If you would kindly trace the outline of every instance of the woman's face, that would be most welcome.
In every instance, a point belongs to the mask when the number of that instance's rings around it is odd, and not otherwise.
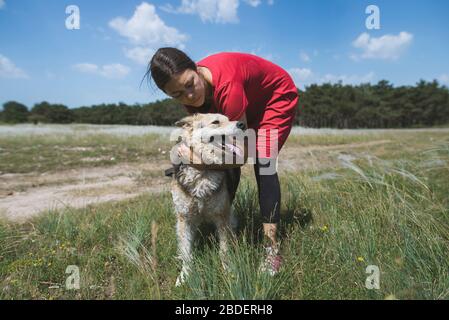
[[[184,71],[173,76],[169,82],[165,85],[164,90],[166,94],[177,100],[182,104],[194,107],[200,107],[204,104],[205,100],[205,94],[206,90],[205,83],[204,79],[195,71],[190,69]]]

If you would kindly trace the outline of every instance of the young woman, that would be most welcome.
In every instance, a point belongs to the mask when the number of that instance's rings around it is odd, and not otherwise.
[[[279,244],[276,236],[280,215],[281,192],[277,171],[265,175],[263,166],[275,167],[277,155],[290,133],[298,100],[298,90],[288,73],[280,67],[255,55],[240,53],[220,53],[209,56],[195,64],[185,53],[175,48],[161,48],[155,53],[150,62],[145,76],[151,76],[159,89],[184,105],[189,113],[220,113],[227,116],[232,121],[243,121],[249,129],[255,130],[256,136],[257,159],[254,167],[258,190],[260,209],[264,220],[263,229],[268,241],[266,248],[267,255],[261,268],[273,275],[279,271],[281,260],[279,253]],[[190,159],[190,150],[181,150],[186,159]],[[235,172],[240,178],[240,168]]]

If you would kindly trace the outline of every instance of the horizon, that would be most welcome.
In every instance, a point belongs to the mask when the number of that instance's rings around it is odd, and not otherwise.
[[[26,106],[29,111],[32,111],[33,106],[44,103],[47,103],[51,105],[63,105],[71,109],[75,109],[85,107],[92,107],[100,105],[117,105],[124,104],[130,107],[136,106],[141,107],[145,105],[161,102],[167,99],[176,101],[177,100],[167,96],[165,97],[159,98],[153,101],[143,102],[127,103],[122,101],[112,102],[105,103],[105,102],[89,105],[82,105],[73,107],[62,104],[64,103],[55,102],[44,100],[35,102],[29,105],[25,104],[20,101],[12,100],[6,101],[0,105],[0,111],[4,110],[3,109],[3,105],[9,102],[15,102]],[[381,79],[375,83],[371,83],[347,84],[342,85],[347,85],[355,87],[368,84],[373,86],[377,84],[382,81],[387,81],[393,88],[406,87],[414,87],[421,81],[425,81],[428,83],[435,81],[439,84],[439,86],[449,91],[449,86],[442,84],[438,79],[428,80],[421,79],[414,84],[410,85],[405,85],[397,86],[393,84],[386,79]],[[313,83],[307,86],[303,89],[297,88],[305,93],[310,85],[321,85],[328,84],[335,85],[339,83],[342,84],[342,81],[341,80],[336,83],[327,82],[323,83]]]

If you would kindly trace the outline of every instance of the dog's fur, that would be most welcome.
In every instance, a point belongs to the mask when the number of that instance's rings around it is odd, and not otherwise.
[[[202,222],[211,222],[216,226],[219,239],[220,253],[224,267],[229,233],[235,226],[231,206],[235,191],[225,170],[203,170],[187,165],[181,164],[175,172],[171,191],[177,218],[177,230],[179,257],[182,261],[182,270],[176,281],[176,286],[182,285],[189,272],[192,259],[192,248],[195,232]],[[188,147],[195,146],[195,150],[202,154],[203,159],[210,163],[220,164],[222,160],[218,153],[211,151],[221,149],[221,145],[209,141],[208,137],[236,135],[242,132],[237,126],[237,121],[232,122],[225,116],[218,114],[196,114],[178,121],[176,125],[182,127],[181,138]]]

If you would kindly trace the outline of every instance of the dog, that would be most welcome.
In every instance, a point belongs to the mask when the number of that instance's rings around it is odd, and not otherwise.
[[[197,114],[183,118],[174,124],[181,129],[178,134],[178,145],[172,149],[172,156],[179,144],[185,144],[188,148],[195,147],[195,153],[201,155],[203,163],[216,166],[212,170],[210,166],[197,166],[190,164],[175,164],[171,187],[171,192],[177,219],[176,227],[179,258],[182,262],[181,271],[176,281],[176,286],[182,285],[189,273],[192,260],[192,250],[195,234],[202,222],[212,222],[215,226],[218,234],[220,258],[224,267],[226,268],[226,254],[228,247],[229,236],[236,226],[236,221],[232,212],[232,204],[240,177],[240,167],[233,169],[224,169],[223,164],[223,151],[241,156],[244,151],[234,144],[226,142],[228,137],[238,137],[246,127],[244,123],[237,121],[230,121],[226,116],[219,114]]]

